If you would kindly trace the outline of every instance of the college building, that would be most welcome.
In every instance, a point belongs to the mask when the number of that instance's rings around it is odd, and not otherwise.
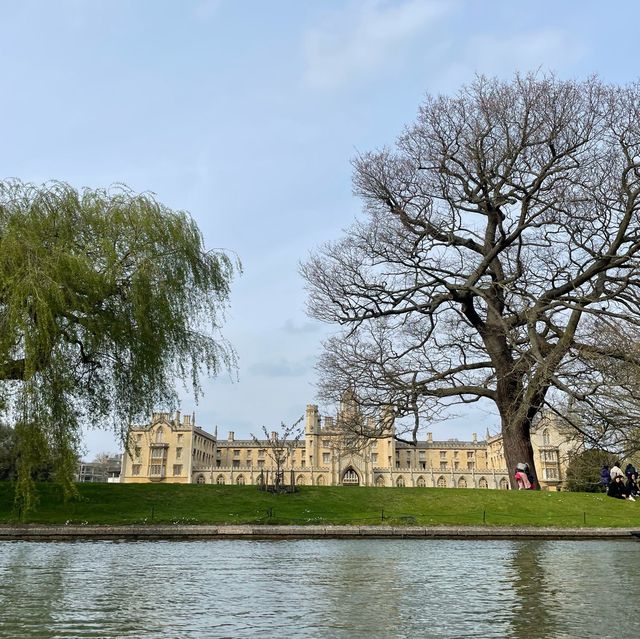
[[[297,441],[287,442],[282,466],[287,484],[328,486],[353,485],[388,487],[432,487],[508,489],[510,473],[506,467],[501,435],[490,436],[488,432],[482,441],[474,433],[470,441],[451,440],[435,441],[430,433],[415,446],[395,440],[392,425],[387,436],[367,440],[357,445],[347,443],[340,425],[348,409],[343,404],[335,417],[320,417],[317,405],[307,405],[304,433]],[[274,453],[281,445],[278,434],[273,432],[270,440],[236,439],[232,431],[223,440],[195,425],[195,416],[159,412],[153,414],[149,424],[130,427],[127,448],[122,458],[121,481],[127,483],[165,482],[174,483],[258,484],[275,471]],[[574,446],[553,418],[543,416],[532,430],[531,436],[541,488],[548,490],[560,490],[564,480],[568,456]]]

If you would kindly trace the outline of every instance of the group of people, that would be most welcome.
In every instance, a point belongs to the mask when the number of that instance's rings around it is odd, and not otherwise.
[[[606,464],[601,468],[601,485],[606,488],[608,496],[620,499],[626,499],[631,501],[635,501],[640,492],[638,485],[638,476],[636,468],[631,463],[627,464],[624,473],[620,467],[620,462],[616,462],[610,469]]]

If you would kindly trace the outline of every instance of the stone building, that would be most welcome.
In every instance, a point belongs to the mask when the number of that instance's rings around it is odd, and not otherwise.
[[[286,483],[292,481],[299,485],[357,485],[387,487],[434,487],[508,489],[510,473],[505,466],[501,435],[488,436],[480,441],[474,433],[470,441],[449,440],[436,441],[430,432],[414,446],[395,440],[392,432],[378,439],[347,445],[340,424],[345,408],[341,407],[335,420],[330,417],[320,418],[317,405],[307,405],[304,434],[299,440],[289,443],[284,467]],[[224,440],[196,426],[194,416],[154,412],[150,424],[131,427],[127,450],[123,456],[121,481],[129,483],[161,482],[176,483],[256,484],[264,480],[265,473],[274,471],[273,448],[277,441],[277,433],[272,434],[272,440],[236,439],[232,431]],[[554,420],[542,418],[531,433],[534,453],[542,489],[559,490],[564,479],[568,453],[573,447]]]

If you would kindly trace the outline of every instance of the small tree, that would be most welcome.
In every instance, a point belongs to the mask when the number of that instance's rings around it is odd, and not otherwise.
[[[604,464],[611,468],[617,459],[615,454],[604,450],[596,449],[588,449],[575,454],[570,457],[566,473],[566,483],[568,491],[583,492],[597,492],[601,491],[601,477],[600,472]]]
[[[284,479],[284,473],[287,462],[291,459],[293,451],[302,434],[300,426],[303,419],[302,417],[290,426],[281,421],[281,426],[279,431],[273,431],[269,432],[265,425],[262,429],[265,439],[261,440],[252,434],[252,438],[255,444],[266,449],[267,456],[271,461],[272,468],[271,472],[272,482],[268,481],[269,473],[263,483],[263,486],[270,489],[275,493],[283,492],[286,483]],[[295,486],[291,485],[291,491],[295,490]]]

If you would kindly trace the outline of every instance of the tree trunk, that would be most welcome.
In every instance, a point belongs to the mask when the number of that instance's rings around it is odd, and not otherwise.
[[[502,427],[503,447],[511,488],[516,490],[518,487],[514,477],[517,463],[527,463],[531,473],[535,482],[535,490],[540,488],[534,461],[533,450],[530,437],[530,419],[511,421],[502,417]]]

